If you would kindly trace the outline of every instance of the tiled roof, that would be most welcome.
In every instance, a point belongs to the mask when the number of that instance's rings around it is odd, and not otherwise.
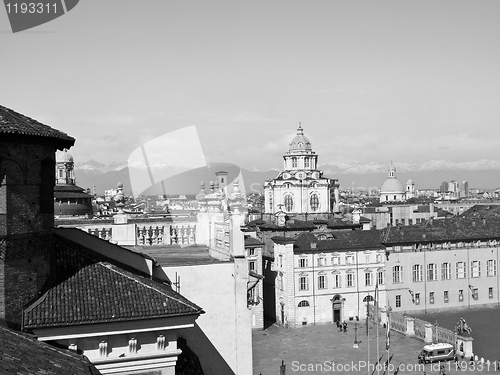
[[[476,218],[478,219],[492,217],[500,217],[500,205],[474,205],[460,215],[461,217],[472,218]]]
[[[96,375],[100,373],[89,361],[86,357],[67,351],[56,348],[32,338],[27,335],[0,326],[0,374],[7,374],[29,375],[38,374],[65,375]]]
[[[75,139],[62,132],[52,128],[37,121],[14,111],[10,109],[0,105],[0,134],[23,135],[27,136],[44,137],[57,140],[61,148],[68,148],[74,145]]]
[[[414,226],[409,226],[389,227],[381,231],[381,241],[385,244],[421,243],[457,241],[466,241],[494,239],[500,239],[500,218],[476,219],[459,216],[454,218],[446,219],[436,219],[428,222],[424,225]]]
[[[273,222],[269,221],[266,221],[262,219],[258,219],[248,223],[248,226],[257,226],[261,230],[274,230],[278,231],[291,230],[312,230],[316,228],[316,226],[313,222],[309,221],[305,221],[297,219],[289,219],[285,221],[285,226],[279,226]]]
[[[24,323],[26,328],[33,328],[124,321],[197,314],[203,313],[201,308],[174,291],[169,286],[132,273],[105,262],[100,262],[85,266],[68,278],[59,281],[41,297],[26,308],[24,314]],[[63,265],[60,273],[64,274],[65,270]]]
[[[384,249],[384,247],[380,241],[380,231],[370,230],[372,231],[356,231],[338,232],[334,233],[334,239],[320,240],[313,233],[304,233],[299,235],[292,239],[281,237],[273,237],[272,240],[278,243],[294,243],[294,253],[320,252],[337,251],[347,251]],[[315,248],[313,244],[317,244]]]
[[[251,236],[245,235],[244,238],[244,242],[246,247],[257,247],[262,246],[265,244],[263,243],[257,239]]]

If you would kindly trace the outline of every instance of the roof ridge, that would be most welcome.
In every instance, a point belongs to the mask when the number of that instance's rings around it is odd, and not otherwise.
[[[125,272],[132,273],[122,269],[110,263],[104,262],[99,262],[98,264],[107,268],[114,272],[126,277],[137,282],[146,287],[160,293],[165,296],[174,300],[182,304],[191,308],[195,309],[192,305],[187,304],[187,303],[167,294],[163,291],[158,289],[153,286],[148,285],[145,283],[124,273]],[[151,279],[154,284],[159,282]],[[139,277],[143,277],[143,276],[132,274]],[[172,292],[177,293],[173,289]],[[196,305],[196,309],[200,308]],[[167,286],[169,285],[164,285]]]

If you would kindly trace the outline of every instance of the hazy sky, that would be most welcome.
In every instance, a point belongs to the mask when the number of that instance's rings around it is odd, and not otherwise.
[[[500,0],[324,1],[253,1],[82,0],[71,12],[51,22],[28,31],[12,34],[4,7],[0,8],[0,103],[67,133],[78,140],[70,152],[80,162],[93,159],[106,164],[125,160],[141,144],[176,129],[196,124],[206,158],[210,162],[228,162],[247,168],[278,168],[300,121],[322,163],[411,162],[441,159],[457,162],[484,159],[500,160],[497,141],[500,137]]]

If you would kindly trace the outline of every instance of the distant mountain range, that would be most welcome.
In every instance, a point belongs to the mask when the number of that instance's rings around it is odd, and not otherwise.
[[[433,160],[422,163],[394,163],[396,170],[396,176],[404,186],[409,178],[414,181],[417,189],[438,189],[442,181],[457,180],[460,184],[464,181],[469,181],[469,188],[494,189],[500,187],[500,161],[489,160],[455,163],[442,160]],[[144,194],[197,194],[200,190],[200,181],[205,181],[208,192],[210,181],[215,179],[215,172],[223,170],[229,172],[228,178],[231,182],[241,171],[247,193],[252,192],[262,191],[264,181],[278,176],[279,169],[274,169],[263,171],[255,169],[248,170],[229,164],[216,164],[201,168],[178,174],[165,180],[163,184],[157,184],[148,189]],[[342,188],[379,188],[387,177],[388,165],[373,162],[362,164],[332,163],[320,165],[320,169],[324,172],[324,176],[338,179]],[[92,160],[82,163],[75,163],[75,174],[78,186],[85,188],[91,188],[95,185],[98,193],[102,193],[108,189],[116,188],[118,182],[123,182],[125,192],[130,189],[130,180],[127,162],[117,163],[106,165]],[[176,169],[165,164],[165,163],[149,165],[153,171],[162,168]],[[141,168],[141,166],[131,166],[130,168]]]

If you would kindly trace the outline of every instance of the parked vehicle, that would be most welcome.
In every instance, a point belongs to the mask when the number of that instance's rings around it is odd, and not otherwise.
[[[446,361],[453,360],[455,352],[453,345],[446,343],[436,343],[438,344],[425,345],[422,350],[418,357],[419,363],[426,363]]]

